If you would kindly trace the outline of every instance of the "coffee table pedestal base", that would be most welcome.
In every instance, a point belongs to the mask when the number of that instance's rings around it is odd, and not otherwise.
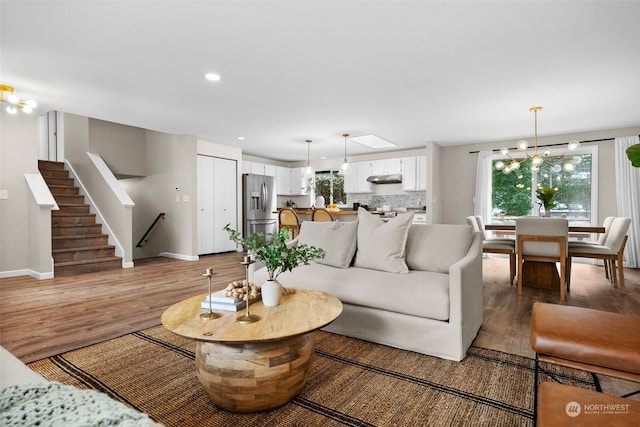
[[[197,374],[203,388],[216,406],[231,411],[248,413],[276,408],[288,402],[296,396],[306,384],[311,368],[311,362],[314,350],[314,331],[306,334],[274,341],[235,344],[198,341],[196,348],[196,366]]]

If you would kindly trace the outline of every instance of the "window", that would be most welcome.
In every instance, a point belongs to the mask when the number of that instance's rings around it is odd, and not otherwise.
[[[325,205],[332,203],[340,205],[344,205],[348,202],[344,190],[344,176],[338,175],[338,171],[328,170],[330,171],[318,171],[315,175],[315,184],[314,191],[315,197],[322,195],[325,200]]]
[[[495,169],[496,161],[505,159],[503,155],[494,155],[492,159],[492,220],[539,214],[541,203],[537,196],[536,190],[543,187],[549,187],[557,190],[554,199],[556,206],[551,209],[551,216],[558,217],[565,217],[570,220],[572,224],[590,224],[597,219],[596,211],[597,201],[597,147],[588,147],[580,149],[572,154],[581,159],[573,171],[567,171],[563,169],[559,172],[553,172],[550,166],[545,162],[538,172],[530,171],[531,162],[522,163],[520,169],[507,174]],[[563,154],[561,150],[551,152],[550,158]]]

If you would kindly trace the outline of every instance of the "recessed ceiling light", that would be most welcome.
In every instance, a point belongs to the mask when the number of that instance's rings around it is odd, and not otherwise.
[[[207,80],[214,81],[218,81],[221,79],[220,75],[213,73],[208,73],[204,75]]]
[[[365,135],[354,137],[348,138],[352,141],[368,147],[376,149],[381,148],[396,147],[396,145],[384,139],[379,137],[376,135],[371,134],[369,135]]]
[[[242,136],[237,136],[236,139],[239,140],[245,140],[246,138]]]

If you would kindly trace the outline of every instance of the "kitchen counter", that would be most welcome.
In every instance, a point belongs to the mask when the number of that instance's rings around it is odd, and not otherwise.
[[[357,215],[357,211],[356,211],[349,209],[350,210],[330,211],[329,212],[334,216],[353,215]],[[313,211],[312,209],[294,209],[294,212],[298,215],[312,215]],[[375,214],[381,214],[381,212],[371,211],[369,211],[370,213]],[[273,213],[278,213],[278,211],[277,211]]]

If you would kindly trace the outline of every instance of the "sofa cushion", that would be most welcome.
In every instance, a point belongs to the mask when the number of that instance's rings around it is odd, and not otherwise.
[[[340,269],[315,263],[298,267],[290,272],[284,272],[278,277],[278,281],[287,288],[303,288],[321,291],[333,295],[344,303],[443,321],[449,320],[449,275],[445,274],[425,271],[411,271],[406,274],[389,273],[365,268],[351,267],[347,269]],[[254,279],[261,284],[266,278],[265,268],[255,272]]]
[[[439,224],[435,226],[420,224],[413,224],[409,230],[406,247],[406,264],[412,270],[434,271],[448,274],[450,266],[464,257],[468,252],[473,237],[472,228],[467,225],[447,225]]]
[[[324,258],[314,260],[318,263],[340,268],[348,268],[350,265],[356,250],[356,236],[358,225],[358,220],[351,222],[323,222],[305,221],[302,223],[300,233],[298,237],[298,244],[305,244],[323,249],[325,253]]]
[[[408,269],[405,260],[405,249],[409,227],[411,224],[413,213],[402,214],[386,222],[382,221],[378,215],[371,214],[360,207],[358,211],[357,250],[354,263],[355,267],[367,268],[394,273],[407,273]]]

